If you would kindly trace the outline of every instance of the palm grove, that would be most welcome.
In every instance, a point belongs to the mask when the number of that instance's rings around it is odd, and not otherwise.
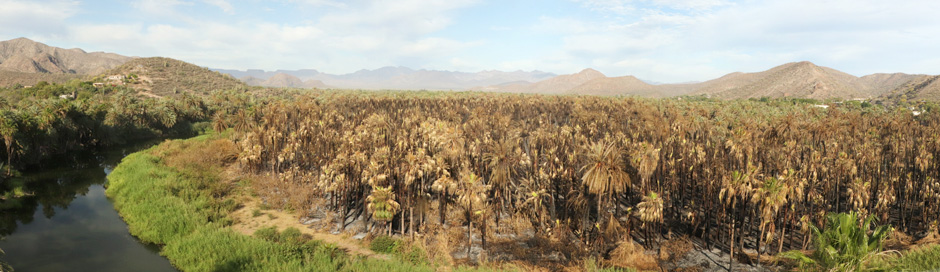
[[[608,253],[620,241],[635,239],[652,248],[666,235],[676,234],[699,238],[708,246],[736,252],[760,249],[759,255],[809,247],[810,225],[824,226],[827,213],[857,211],[864,217],[870,215],[912,236],[922,236],[935,229],[940,210],[940,182],[936,154],[940,148],[940,116],[932,110],[918,116],[904,108],[890,109],[850,103],[824,109],[796,101],[704,101],[556,96],[528,96],[485,94],[382,94],[316,93],[288,101],[273,101],[215,116],[216,129],[234,128],[233,138],[241,147],[239,160],[243,170],[264,177],[253,185],[268,205],[311,213],[319,207],[328,207],[341,227],[362,215],[373,223],[375,232],[415,235],[448,226],[466,226],[465,246],[487,247],[487,239],[503,234],[526,235],[573,245],[579,250],[565,252],[569,259]],[[482,241],[471,239],[476,232]]]

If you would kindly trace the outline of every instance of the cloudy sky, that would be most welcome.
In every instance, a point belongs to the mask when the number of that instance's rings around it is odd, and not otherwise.
[[[734,71],[756,72],[787,62],[807,60],[859,76],[877,72],[940,73],[940,1],[928,0],[777,0],[755,1],[703,0],[361,0],[344,1],[322,0],[198,0],[46,1],[0,0],[0,40],[25,37],[54,46],[111,52],[134,56],[166,56],[213,68],[240,69],[314,69],[330,73],[344,73],[387,66],[405,66],[413,68],[474,72],[482,70],[540,70],[561,74],[574,73],[584,68],[594,68],[610,76],[634,75],[643,79],[666,83],[708,80]]]

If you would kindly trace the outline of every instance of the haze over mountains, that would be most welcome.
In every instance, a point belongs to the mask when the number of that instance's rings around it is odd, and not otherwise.
[[[483,86],[502,84],[509,82],[535,82],[554,77],[555,74],[539,71],[528,72],[524,71],[506,72],[492,70],[473,73],[432,70],[416,70],[402,66],[397,67],[384,67],[373,70],[360,70],[353,73],[339,75],[324,73],[312,69],[267,71],[259,70],[237,70],[215,69],[213,70],[229,74],[244,81],[250,85],[274,87],[314,87],[321,88],[325,87],[355,89],[390,89],[413,90],[423,89],[432,90],[465,90]]]
[[[574,74],[560,75],[539,71],[484,71],[473,73],[430,70],[417,70],[405,67],[386,67],[340,75],[324,73],[312,69],[267,71],[211,69],[215,72],[190,64],[162,58],[148,58],[130,66],[124,64],[137,58],[102,52],[89,53],[79,49],[66,49],[50,46],[23,38],[0,42],[0,84],[8,86],[17,83],[25,85],[41,80],[57,82],[87,75],[102,75],[106,73],[137,72],[141,69],[154,73],[147,79],[152,81],[147,90],[159,93],[173,93],[179,90],[196,89],[204,91],[217,87],[233,88],[240,86],[232,77],[254,86],[308,88],[379,89],[418,90],[467,90],[495,92],[616,96],[670,97],[684,95],[696,95],[724,99],[772,97],[811,98],[940,100],[940,76],[897,73],[881,73],[857,77],[831,68],[819,66],[807,61],[788,63],[764,71],[747,73],[737,72],[704,82],[681,84],[651,84],[630,75],[611,77],[593,69],[586,69]]]

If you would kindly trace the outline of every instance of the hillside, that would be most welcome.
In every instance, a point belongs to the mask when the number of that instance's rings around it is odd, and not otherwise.
[[[698,84],[694,94],[698,94],[727,99],[769,97],[791,97],[821,99],[836,98],[872,98],[880,94],[871,92],[857,77],[826,67],[821,67],[809,62],[804,61],[784,64],[763,72],[751,73],[733,73],[718,79]]]
[[[496,85],[478,88],[477,90],[493,92],[533,93],[548,94],[562,94],[571,92],[573,88],[577,87],[593,80],[606,78],[606,76],[598,71],[589,68],[581,71],[575,74],[562,75],[550,78],[533,83],[519,82],[514,82],[507,84]]]
[[[19,38],[0,42],[0,70],[7,71],[29,73],[81,74],[100,74],[134,58],[111,53],[97,52],[88,53],[81,49],[66,49],[50,46],[24,38]]]
[[[140,58],[129,61],[120,66],[105,73],[105,76],[120,75],[128,76],[137,75],[138,79],[129,81],[129,87],[145,90],[155,95],[162,96],[176,94],[182,92],[199,92],[206,93],[210,91],[221,90],[239,89],[247,87],[244,83],[230,76],[188,63],[174,59],[159,57]]]
[[[868,88],[868,92],[879,96],[891,94],[891,92],[916,79],[925,76],[923,75],[915,75],[900,73],[893,73],[889,74],[885,73],[877,73],[875,74],[867,75],[859,78],[860,83]]]
[[[899,85],[884,95],[884,98],[888,100],[906,100],[913,101],[917,100],[940,101],[940,76],[932,75],[917,75],[912,79],[907,81]]]
[[[22,86],[30,86],[36,84],[37,82],[44,81],[51,83],[63,84],[72,79],[77,78],[82,79],[88,76],[77,74],[62,74],[40,73],[13,72],[11,71],[0,71],[0,87],[6,87],[18,84]]]
[[[567,92],[573,94],[610,96],[623,95],[632,95],[652,97],[659,97],[656,86],[648,84],[632,76],[624,76],[620,77],[606,77],[596,78],[568,90]]]

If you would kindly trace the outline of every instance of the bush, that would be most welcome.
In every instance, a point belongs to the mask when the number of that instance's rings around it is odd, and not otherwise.
[[[399,241],[389,236],[382,235],[377,237],[372,241],[370,245],[370,249],[376,252],[385,253],[390,253],[395,252],[399,245]]]
[[[275,226],[269,226],[271,227],[263,228],[259,229],[254,232],[253,236],[264,240],[274,242],[278,242],[280,237],[277,230]]]
[[[797,250],[781,253],[782,257],[796,260],[799,264],[800,268],[825,271],[858,271],[877,253],[881,251],[883,243],[891,229],[890,225],[876,226],[870,235],[870,230],[874,221],[874,216],[870,216],[859,224],[860,220],[855,212],[847,213],[831,214],[827,216],[827,223],[825,232],[813,225],[810,226],[814,239],[815,250],[809,257]]]

